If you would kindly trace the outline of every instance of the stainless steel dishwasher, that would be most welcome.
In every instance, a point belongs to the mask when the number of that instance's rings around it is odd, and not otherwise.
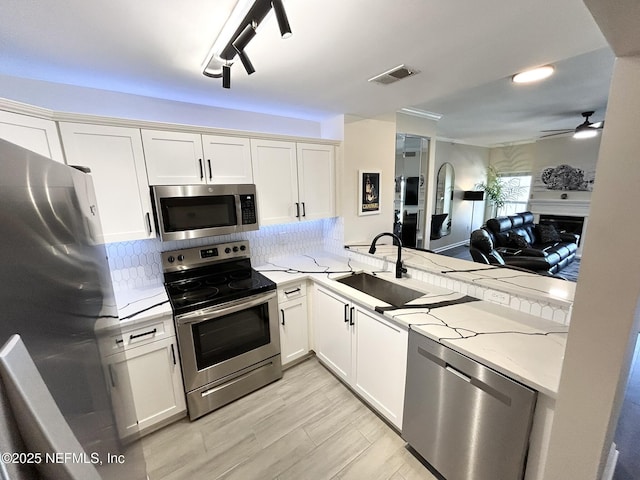
[[[430,464],[448,480],[514,480],[523,478],[530,433],[537,392],[510,379],[412,330],[409,334],[409,346],[402,437]]]

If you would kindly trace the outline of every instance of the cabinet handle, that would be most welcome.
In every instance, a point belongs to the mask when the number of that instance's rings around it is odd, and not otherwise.
[[[349,322],[348,313],[349,315],[349,306],[350,305],[346,304],[344,306],[345,309],[344,314],[344,319],[345,323],[348,322]]]
[[[300,204],[296,202],[296,218],[300,218]]]
[[[306,217],[306,211],[305,202],[302,202],[302,213],[303,211],[302,216],[305,217]]]
[[[350,323],[349,321],[350,326],[353,326],[354,324],[354,307],[351,307],[350,310]]]
[[[173,342],[171,345],[171,351],[173,363],[174,365],[178,364],[176,362],[176,359],[174,347]]]
[[[118,344],[124,343],[124,340],[120,338],[121,339],[117,339],[115,340],[116,346],[120,346]]]
[[[202,159],[198,159],[199,165],[200,176],[200,180],[202,180],[204,179],[204,175]]]
[[[300,288],[296,288],[290,291],[284,291],[285,296],[286,295],[288,295],[302,291],[301,290]]]
[[[152,231],[151,223],[150,218],[150,214],[148,211],[146,214],[146,220],[148,231],[148,235],[151,235]]]
[[[111,382],[111,386],[115,388],[116,386],[116,384],[114,378],[114,374],[113,369],[111,364],[109,365],[108,365],[110,381]]]
[[[282,318],[281,325],[285,326],[285,313],[283,309],[280,309],[281,315],[282,313]]]
[[[209,178],[211,181],[212,177],[212,170],[211,161],[212,160],[208,159],[207,160],[209,174]]]
[[[131,334],[130,336],[130,340],[132,340],[136,338],[139,338],[144,336],[156,334],[157,330],[155,327],[153,330],[145,332],[138,334]]]

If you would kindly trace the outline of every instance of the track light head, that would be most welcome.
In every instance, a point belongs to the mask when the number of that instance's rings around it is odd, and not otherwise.
[[[255,69],[252,64],[250,60],[244,51],[238,51],[238,56],[244,67],[248,75],[250,75],[255,72]]]
[[[291,37],[292,33],[285,10],[283,5],[282,0],[271,0],[271,3],[276,16],[282,38],[285,39]]]
[[[233,48],[239,53],[244,50],[250,41],[255,37],[256,33],[255,29],[256,27],[252,22],[246,26],[238,36],[232,43]]]
[[[227,64],[226,64],[222,66],[222,84],[223,88],[229,89],[230,87],[230,82],[231,66]]]

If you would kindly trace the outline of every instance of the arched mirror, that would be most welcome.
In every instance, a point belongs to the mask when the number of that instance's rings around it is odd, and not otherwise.
[[[431,239],[438,239],[451,233],[453,197],[455,178],[454,167],[449,163],[444,163],[438,170],[436,185],[436,189],[435,210],[432,218]]]

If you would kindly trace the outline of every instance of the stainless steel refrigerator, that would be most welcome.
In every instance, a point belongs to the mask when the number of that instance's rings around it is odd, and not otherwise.
[[[118,328],[118,318],[96,204],[90,174],[53,161],[0,139],[0,347],[16,333],[20,336],[37,370],[45,385],[65,421],[88,457],[77,456],[37,457],[1,456],[0,478],[34,478],[38,475],[48,476],[42,463],[86,462],[94,465],[100,479],[146,479],[146,467],[140,442],[124,443],[118,436],[111,401],[96,338],[96,324]],[[28,438],[32,427],[10,419],[24,438]],[[30,453],[28,441],[22,446],[26,454]],[[0,392],[6,397],[6,381]],[[1,438],[0,445],[6,447],[6,439]],[[39,399],[30,399],[37,408]]]

